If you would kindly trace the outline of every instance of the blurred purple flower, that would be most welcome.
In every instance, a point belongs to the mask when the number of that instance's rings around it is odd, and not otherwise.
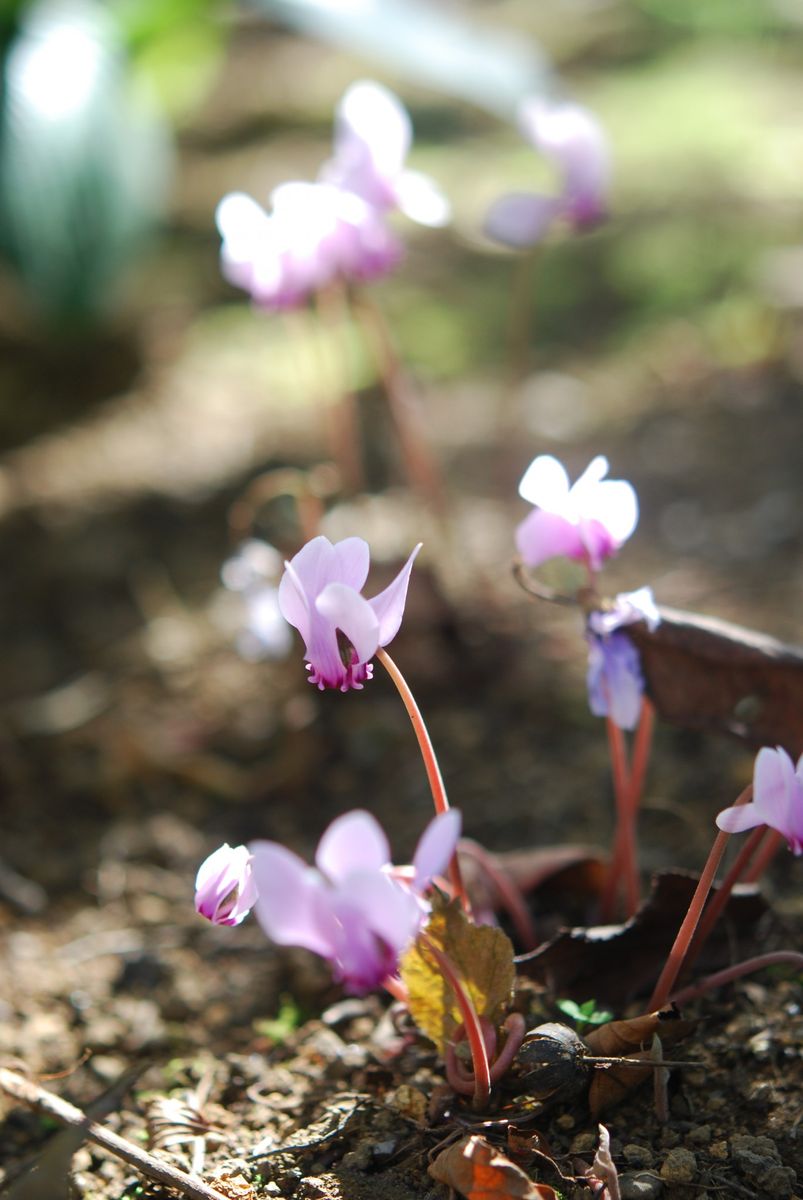
[[[304,947],[330,961],[336,978],[350,993],[361,994],[379,986],[396,968],[400,954],[417,933],[430,907],[423,898],[434,877],[443,873],[453,854],[460,831],[460,814],[454,809],[435,817],[425,831],[416,850],[411,874],[391,866],[387,838],[372,815],[359,809],[339,817],[326,829],[317,849],[314,868],[279,843],[258,840],[250,845],[258,894],[254,912],[267,936],[278,944]]]
[[[408,113],[393,93],[375,82],[361,81],[350,86],[340,101],[335,114],[334,155],[319,174],[322,180],[359,196],[376,211],[383,214],[397,208],[414,220],[425,225],[438,226],[447,223],[450,213],[448,202],[429,176],[405,168],[404,164],[412,142],[412,128]]]
[[[232,847],[225,842],[200,865],[195,882],[195,906],[197,912],[215,924],[232,926],[240,923],[254,905],[256,898],[256,890],[251,869],[251,856],[246,846]]]
[[[225,562],[221,570],[222,581],[229,590],[240,594],[245,608],[245,628],[238,633],[237,644],[240,653],[249,660],[285,658],[292,646],[292,635],[282,615],[279,605],[277,584],[282,565],[282,558],[274,547],[258,539],[248,539],[239,548],[236,554]]]
[[[635,592],[618,595],[610,608],[594,612],[589,616],[586,636],[589,648],[587,683],[590,709],[594,715],[609,717],[620,729],[631,730],[638,724],[644,688],[644,680],[638,651],[629,638],[618,631],[625,626],[644,620],[652,631],[661,621],[650,587],[644,587]]]
[[[581,230],[602,220],[606,215],[610,170],[609,148],[602,128],[590,112],[581,106],[570,103],[547,103],[536,97],[525,100],[520,106],[518,120],[524,137],[556,167],[561,183],[559,194],[552,196],[533,193],[514,193],[500,197],[491,207],[485,219],[485,231],[492,238],[515,248],[527,247],[541,240],[552,223],[559,218],[565,219],[574,230]]]
[[[638,521],[638,503],[635,491],[629,482],[603,479],[608,470],[607,458],[598,455],[571,488],[564,466],[551,455],[541,455],[531,463],[519,485],[519,494],[537,507],[516,529],[516,544],[526,566],[536,567],[551,558],[562,556],[587,563],[592,570],[599,570],[604,560],[613,555],[632,534]]]
[[[304,640],[310,681],[319,688],[360,689],[374,671],[370,661],[380,647],[387,645],[397,633],[402,619],[411,569],[421,544],[415,547],[403,568],[387,588],[370,600],[360,594],[368,574],[370,555],[368,544],[359,537],[347,538],[333,545],[326,537],[318,536],[308,543],[288,562],[279,587],[279,605],[286,620],[298,630]]]
[[[799,759],[796,768],[787,752],[781,746],[774,749],[765,747],[760,750],[755,760],[752,802],[730,807],[721,812],[716,819],[717,827],[729,833],[740,832],[763,824],[783,834],[795,856],[803,854],[803,755]]]
[[[382,216],[359,196],[326,183],[288,182],[275,189],[271,196],[272,211],[269,215],[254,199],[240,192],[226,195],[216,210],[216,224],[223,240],[221,258],[223,272],[228,281],[249,292],[256,305],[271,310],[293,309],[337,278],[352,282],[371,280],[390,271],[401,259],[402,247],[386,225]]]

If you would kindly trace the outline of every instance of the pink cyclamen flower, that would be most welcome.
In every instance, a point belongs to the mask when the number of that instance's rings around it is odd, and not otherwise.
[[[638,724],[644,688],[644,682],[639,653],[629,638],[618,630],[643,620],[651,631],[661,622],[650,587],[644,587],[635,592],[620,594],[609,609],[594,612],[589,616],[586,635],[589,649],[587,683],[590,709],[595,716],[609,717],[620,729],[631,730]]]
[[[397,208],[419,223],[434,226],[444,225],[449,220],[449,204],[429,176],[404,168],[412,140],[412,128],[408,113],[393,93],[375,82],[361,81],[350,86],[336,109],[333,157],[322,169],[320,178],[360,197],[380,214]]]
[[[793,853],[800,856],[803,852],[803,755],[799,759],[796,768],[787,752],[781,746],[774,749],[765,747],[760,750],[755,761],[752,801],[747,804],[729,807],[717,816],[716,823],[719,828],[729,833],[740,832],[763,824],[779,832],[786,838]]]
[[[359,537],[347,538],[333,545],[326,537],[318,536],[308,543],[288,562],[279,587],[279,604],[284,618],[299,631],[305,643],[310,682],[321,688],[360,689],[374,670],[369,660],[396,635],[401,624],[411,569],[421,544],[415,547],[403,568],[387,588],[370,600],[360,594],[367,578],[370,556],[368,544]]]
[[[610,169],[610,155],[606,137],[600,125],[588,110],[571,102],[548,103],[539,98],[529,98],[520,105],[518,119],[524,137],[556,167],[560,177],[560,190],[558,194],[515,193],[503,196],[493,204],[486,217],[485,230],[490,237],[512,247],[522,248],[540,241],[552,223],[559,218],[566,220],[573,229],[579,230],[599,222],[606,214]]]
[[[330,961],[336,978],[350,993],[361,994],[379,986],[397,967],[399,955],[415,937],[430,908],[423,896],[434,878],[443,873],[454,852],[460,830],[460,814],[453,809],[431,820],[418,845],[410,872],[392,867],[387,839],[378,823],[368,812],[357,810],[339,817],[329,826],[318,845],[313,868],[284,846],[267,840],[250,843],[258,894],[254,912],[267,936],[278,944],[304,947]]]
[[[537,507],[516,529],[516,544],[526,566],[536,567],[551,558],[563,556],[587,563],[592,570],[599,570],[604,560],[612,556],[631,535],[638,523],[638,503],[635,491],[629,482],[603,479],[608,470],[608,460],[597,455],[572,487],[563,465],[551,455],[541,455],[531,463],[519,485],[519,495]]]
[[[243,845],[232,847],[225,842],[200,865],[195,882],[195,906],[197,912],[215,924],[232,926],[240,924],[256,901],[256,888],[251,871],[251,856],[247,847]]]
[[[381,214],[358,195],[326,183],[289,182],[273,190],[270,215],[254,199],[240,192],[226,195],[216,209],[216,222],[222,238],[221,259],[223,273],[229,282],[248,291],[257,305],[269,310],[284,310],[296,307],[337,279],[360,283],[388,273],[401,260],[402,246],[386,225]]]

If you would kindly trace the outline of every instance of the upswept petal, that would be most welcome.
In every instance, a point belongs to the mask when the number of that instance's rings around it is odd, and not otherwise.
[[[383,591],[368,601],[378,621],[378,646],[385,646],[394,638],[400,627],[404,611],[410,575],[414,561],[423,543],[419,543],[412,551],[407,561],[395,578]]]
[[[329,957],[333,967],[334,979],[342,983],[346,991],[351,994],[364,994],[380,986],[389,973],[395,970],[397,963],[397,953],[377,936],[366,921],[363,913],[347,894],[335,893],[327,898],[327,918],[331,923],[333,947]]]
[[[364,871],[351,876],[340,890],[340,896],[361,913],[366,926],[386,943],[396,955],[407,945],[417,930],[421,921],[422,910],[414,894],[394,881],[385,873]]]
[[[781,746],[774,749],[764,747],[759,752],[755,760],[753,781],[753,805],[767,817],[780,816],[787,807],[789,798],[794,791],[797,782],[793,763],[787,752]]]
[[[529,503],[552,512],[562,512],[567,504],[570,491],[569,477],[562,463],[551,455],[539,455],[528,467],[519,485],[519,495]]]
[[[300,946],[329,958],[331,950],[331,930],[324,927],[319,914],[319,901],[325,885],[320,875],[296,855],[280,844],[268,841],[255,841],[248,846],[252,856],[252,869],[258,894],[254,912],[266,935],[277,944]]]
[[[310,639],[312,615],[308,596],[292,562],[286,562],[284,571],[277,590],[277,597],[279,609],[285,620],[299,631],[307,644]]]
[[[589,496],[595,496],[597,487],[608,473],[609,465],[607,458],[603,455],[596,455],[572,486],[571,491],[572,498],[578,505]]]
[[[319,871],[328,879],[340,884],[355,872],[370,870],[380,871],[390,863],[390,848],[383,830],[374,817],[365,810],[354,810],[335,819],[323,834],[317,849],[315,859]]]
[[[219,202],[215,214],[215,221],[219,232],[224,241],[226,256],[233,262],[243,262],[250,261],[255,249],[270,230],[270,218],[267,212],[251,197],[244,193],[235,192],[227,195]]]
[[[561,205],[558,198],[532,193],[511,193],[502,196],[492,203],[483,220],[483,232],[490,238],[514,249],[522,249],[533,245],[543,238],[560,211]]]
[[[449,223],[451,212],[451,206],[445,195],[433,180],[425,174],[417,171],[404,170],[396,181],[395,192],[398,207],[406,216],[420,224],[431,227],[441,227]]]
[[[461,813],[457,810],[451,809],[446,812],[438,814],[429,824],[420,838],[413,857],[414,877],[412,886],[415,891],[423,891],[435,877],[443,874],[453,855],[461,832]]]
[[[732,806],[722,811],[716,818],[716,824],[720,830],[730,833],[742,832],[766,823],[764,818],[754,804],[744,804],[736,806]]]
[[[366,663],[373,657],[379,646],[379,622],[369,602],[351,587],[340,583],[330,583],[316,599],[315,604],[317,611],[330,627],[341,631],[355,649],[358,662]]]
[[[339,582],[348,585],[360,593],[365,583],[368,575],[370,560],[370,550],[367,542],[359,537],[348,537],[334,544],[334,572],[331,578],[331,582]]]
[[[516,532],[516,544],[525,565],[534,568],[551,558],[563,556],[575,559],[585,558],[586,548],[578,527],[561,515],[538,508],[533,510],[518,526]]]
[[[600,482],[595,491],[594,500],[597,511],[595,515],[605,526],[618,545],[623,544],[633,533],[638,523],[639,511],[637,496],[631,484],[625,481],[612,480]]]
[[[289,622],[299,628],[293,614],[298,612],[298,601],[299,595],[304,598],[307,609],[326,585],[336,577],[334,573],[336,561],[334,547],[327,537],[319,535],[304,545],[285,567],[292,567],[292,572],[286,570],[281,582],[279,601],[283,614]],[[285,612],[285,603],[289,608]]]
[[[335,156],[343,143],[354,137],[368,146],[378,171],[387,176],[401,172],[412,138],[412,129],[409,115],[394,94],[374,81],[358,81],[348,88],[337,107],[335,117]]]

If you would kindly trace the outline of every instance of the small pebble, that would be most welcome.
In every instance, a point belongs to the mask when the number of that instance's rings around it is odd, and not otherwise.
[[[575,1119],[571,1113],[564,1113],[559,1116],[555,1122],[558,1128],[564,1131],[571,1130],[575,1124]]]
[[[572,1141],[570,1148],[572,1154],[582,1155],[595,1152],[598,1141],[598,1136],[595,1132],[585,1131],[576,1135]]]
[[[694,1145],[703,1146],[711,1142],[712,1134],[712,1130],[710,1124],[704,1124],[690,1130],[687,1136],[687,1140]]]
[[[695,1155],[690,1151],[679,1146],[669,1152],[661,1168],[660,1175],[665,1182],[679,1184],[693,1182],[697,1172],[697,1164]]]
[[[713,1158],[720,1161],[728,1160],[729,1154],[727,1141],[723,1140],[712,1142],[708,1149],[708,1154]]]
[[[628,1165],[635,1167],[649,1167],[653,1165],[654,1159],[654,1154],[650,1148],[633,1143],[629,1143],[624,1146],[622,1153]]]
[[[621,1200],[656,1200],[663,1194],[663,1184],[660,1178],[648,1172],[636,1172],[621,1174],[619,1180]]]

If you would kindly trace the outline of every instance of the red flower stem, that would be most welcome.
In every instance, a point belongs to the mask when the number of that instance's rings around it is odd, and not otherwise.
[[[770,830],[768,838],[751,866],[745,875],[744,882],[750,883],[757,882],[763,874],[778,851],[785,842],[784,835],[775,830]]]
[[[364,489],[365,482],[361,458],[361,440],[357,400],[348,379],[354,374],[351,368],[348,340],[350,317],[347,299],[342,285],[334,283],[316,293],[316,307],[321,325],[330,334],[337,358],[338,375],[341,381],[340,396],[329,415],[329,433],[331,452],[340,469],[345,486],[354,492]],[[318,351],[326,376],[331,365],[326,361],[326,355],[318,342]]]
[[[498,894],[499,901],[507,911],[523,950],[534,949],[538,943],[533,920],[521,890],[498,863],[495,856],[487,851],[482,845],[470,839],[461,839],[458,849],[460,853],[473,859],[485,873]]]
[[[708,895],[724,852],[730,834],[720,830],[715,839],[686,914],[652,995],[647,1011],[652,1012],[664,1007],[674,987],[698,924]],[[752,783],[744,789],[736,801],[736,805],[747,803],[752,794]]]
[[[655,710],[651,701],[644,695],[642,702],[639,722],[634,739],[630,779],[630,793],[629,800],[634,822],[641,802],[646,774],[650,756],[655,719]]]
[[[353,304],[355,312],[369,344],[396,432],[401,453],[410,484],[437,513],[444,514],[446,506],[442,475],[422,430],[418,399],[410,385],[409,378],[401,363],[388,326],[380,309],[362,292]]]
[[[685,1003],[713,989],[731,982],[745,975],[774,965],[791,964],[803,969],[803,954],[792,951],[778,951],[751,958],[707,977],[695,984],[682,989],[671,997],[673,1003],[680,1004]]]
[[[617,813],[617,828],[614,853],[610,869],[608,889],[612,891],[609,902],[615,897],[620,876],[624,885],[626,914],[633,917],[638,907],[639,899],[639,889],[635,850],[634,814],[631,807],[631,792],[624,733],[609,716],[606,721]]]
[[[742,846],[717,891],[706,906],[686,957],[686,969],[690,969],[697,960],[712,931],[728,902],[735,884],[739,881],[757,850],[767,831],[766,826],[760,826],[753,830]]]
[[[395,999],[406,1006],[409,1004],[409,993],[407,988],[401,979],[398,976],[388,975],[382,983],[382,987]]]
[[[471,1053],[474,1072],[474,1084],[473,1107],[479,1111],[483,1109],[490,1097],[491,1087],[490,1069],[487,1049],[480,1019],[461,977],[448,955],[443,951],[425,934],[420,934],[420,939],[423,945],[434,957],[440,970],[453,992],[461,1014],[466,1035]]]
[[[411,691],[398,667],[383,648],[379,648],[376,657],[386,669],[397,689],[408,713],[421,751],[431,791],[435,809],[438,814],[447,812],[450,807],[442,777],[432,743],[419,708]],[[471,915],[470,904],[463,883],[456,851],[449,865],[449,875],[455,894],[460,900],[466,915]]]

